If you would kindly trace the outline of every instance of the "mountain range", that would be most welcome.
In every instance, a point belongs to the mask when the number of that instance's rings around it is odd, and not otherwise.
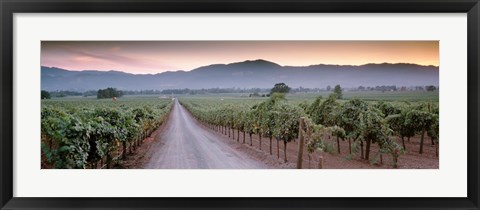
[[[317,88],[324,88],[329,85],[333,86],[339,84],[343,87],[394,85],[399,86],[419,86],[432,85],[439,86],[439,67],[404,63],[386,63],[358,65],[330,65],[322,64],[306,66],[282,66],[272,62],[259,59],[227,64],[215,64],[201,67],[188,71],[171,71],[154,74],[134,74],[117,71],[100,71],[94,70],[72,71],[54,67],[41,66],[41,88],[48,91],[63,90],[75,90],[79,91],[90,90],[112,87],[122,90],[143,90],[152,89],[156,90],[188,88],[192,89],[209,88],[271,88],[276,83],[283,82],[292,87]]]

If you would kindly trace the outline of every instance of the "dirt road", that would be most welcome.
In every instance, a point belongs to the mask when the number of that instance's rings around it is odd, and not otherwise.
[[[229,144],[224,142],[229,140],[207,130],[196,121],[176,99],[173,108],[166,125],[162,132],[157,136],[156,143],[149,152],[153,152],[150,159],[143,167],[147,168],[176,169],[240,169],[269,168],[261,162],[252,159],[246,154],[237,150]]]

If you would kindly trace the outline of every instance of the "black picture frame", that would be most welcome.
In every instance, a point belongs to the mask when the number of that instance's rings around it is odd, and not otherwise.
[[[371,209],[375,208],[380,209],[390,208],[395,209],[479,209],[479,146],[478,141],[479,97],[479,20],[480,6],[478,0],[407,0],[403,1],[393,0],[279,0],[252,0],[244,1],[234,0],[228,1],[212,0],[73,0],[0,0],[1,16],[1,54],[0,58],[1,72],[0,97],[2,101],[1,105],[0,148],[1,161],[0,170],[0,203],[1,209],[65,209],[69,208],[84,209],[275,209]],[[463,198],[306,198],[39,198],[13,197],[13,112],[15,108],[13,101],[13,14],[18,13],[120,13],[200,13],[204,12],[219,13],[284,13],[438,13],[468,13],[468,150],[468,180],[467,197]]]

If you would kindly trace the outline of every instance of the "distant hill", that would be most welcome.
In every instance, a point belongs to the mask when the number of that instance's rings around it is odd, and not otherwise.
[[[94,70],[78,71],[71,71],[58,68],[41,66],[41,84],[42,90],[88,90],[112,87],[123,90],[167,89],[186,88],[194,89],[205,88],[229,88],[233,87],[244,88],[271,88],[275,83],[283,82],[292,87],[324,88],[328,85],[332,86],[339,84],[343,87],[374,86],[380,85],[412,86],[439,85],[439,67],[400,63],[396,64],[385,63],[379,64],[369,64],[357,66],[345,65],[326,65],[322,64],[307,66],[281,66],[275,63],[264,60],[248,60],[242,62],[227,64],[215,64],[201,67],[188,71],[172,71],[155,74],[132,74],[119,71],[98,71]]]

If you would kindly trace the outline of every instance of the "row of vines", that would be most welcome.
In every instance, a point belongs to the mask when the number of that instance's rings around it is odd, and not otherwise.
[[[263,138],[269,141],[269,153],[273,156],[272,141],[282,142],[284,146],[283,158],[287,163],[287,147],[288,143],[297,139],[301,133],[306,141],[305,147],[308,155],[317,152],[340,153],[340,141],[348,141],[349,149],[347,159],[351,158],[355,155],[359,155],[361,159],[368,160],[373,164],[382,158],[383,154],[390,156],[394,167],[398,167],[398,159],[406,150],[405,141],[416,135],[421,135],[421,142],[418,152],[423,153],[424,139],[429,136],[432,144],[436,144],[438,158],[439,106],[429,103],[422,103],[414,104],[394,102],[370,102],[359,99],[345,100],[337,100],[335,93],[325,99],[318,97],[311,103],[306,102],[296,105],[288,102],[282,94],[274,94],[267,100],[257,103],[220,103],[213,101],[187,100],[181,100],[182,104],[192,113],[194,117],[203,122],[212,129],[230,135],[230,130],[237,130],[236,140],[252,144],[252,135],[258,135],[261,150]],[[300,129],[299,118],[305,118],[305,125]],[[372,144],[377,144],[379,150],[372,154]],[[326,140],[333,137],[336,141],[336,145]],[[280,158],[279,146],[275,154]],[[245,140],[245,136],[250,136],[249,142]],[[239,139],[241,131],[244,139]],[[235,138],[234,131],[231,137]]]
[[[172,106],[171,100],[128,102],[97,101],[95,102],[78,102],[60,101],[46,102],[42,103],[41,118],[41,134],[42,168],[110,168],[115,161],[125,157],[127,153],[131,153],[141,144],[142,140],[148,136],[165,121]]]

